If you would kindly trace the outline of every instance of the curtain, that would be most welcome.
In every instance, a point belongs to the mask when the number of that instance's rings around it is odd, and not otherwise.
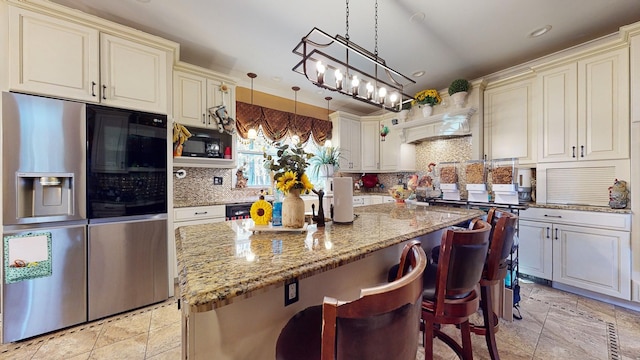
[[[265,135],[269,140],[276,141],[282,140],[287,135],[291,136],[297,135],[304,144],[312,135],[316,143],[323,145],[325,141],[331,137],[332,127],[332,122],[327,120],[323,120],[307,116],[304,116],[241,102],[236,102],[236,126],[239,136],[246,139],[250,128],[257,129],[261,125]]]

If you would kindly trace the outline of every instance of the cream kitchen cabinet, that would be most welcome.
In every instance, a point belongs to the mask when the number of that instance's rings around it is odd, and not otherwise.
[[[371,121],[361,121],[361,150],[362,160],[360,169],[363,171],[376,172],[380,170],[380,122],[376,120]]]
[[[333,123],[333,135],[332,139],[334,146],[340,147],[342,155],[339,162],[339,170],[343,172],[357,172],[361,170],[361,131],[359,117],[347,113],[339,112],[330,113],[330,118]]]
[[[537,69],[537,90],[540,98],[539,105],[540,118],[539,127],[539,162],[554,162],[563,161],[629,159],[629,48],[615,50],[583,57],[568,63]]]
[[[566,210],[531,208],[520,212],[519,233],[519,256],[520,272],[549,280],[556,284],[561,284],[627,300],[631,300],[631,274],[630,215]]]
[[[527,73],[516,77],[490,84],[485,89],[484,98],[485,153],[489,159],[509,158],[518,158],[520,164],[535,164],[537,151],[535,113],[535,74]]]
[[[213,118],[208,109],[225,104],[229,116],[235,119],[235,82],[234,80],[185,63],[179,63],[174,68],[174,120],[182,124],[206,128],[218,129],[218,122]]]
[[[393,120],[397,114],[393,113],[385,116],[367,117],[363,117],[361,124],[361,135],[362,171],[379,172],[416,171],[416,162],[415,145],[402,143],[401,138],[401,131],[393,126]],[[380,134],[381,128],[386,125],[390,132],[383,138]]]
[[[225,132],[220,133],[217,119],[208,110],[218,106],[224,105],[229,116],[235,119],[236,102],[235,93],[235,80],[202,68],[179,61],[174,68],[173,85],[174,83],[173,100],[174,120],[194,132],[208,133],[213,132],[215,137],[220,141],[220,151],[224,151],[227,146],[231,151],[231,159],[217,158],[174,157],[174,164],[193,167],[228,168],[235,168],[237,163],[236,135],[231,135]],[[208,129],[203,132],[198,129]]]
[[[10,48],[9,60],[10,68],[10,86],[11,90],[105,104],[111,106],[129,108],[158,113],[168,113],[168,74],[170,74],[173,54],[169,47],[153,46],[141,39],[137,41],[134,36],[123,37],[110,33],[106,30],[61,18],[51,16],[21,8],[9,6]]]

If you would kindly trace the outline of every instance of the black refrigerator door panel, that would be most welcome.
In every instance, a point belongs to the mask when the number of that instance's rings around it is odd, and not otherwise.
[[[164,300],[168,298],[167,232],[167,219],[155,219],[112,223],[89,224],[88,293],[88,319],[92,320],[130,310]]]
[[[32,234],[51,233],[51,275],[39,278],[21,281],[9,284],[3,279],[2,334],[3,343],[12,342],[77,324],[85,322],[87,318],[86,305],[86,225],[50,228],[35,228],[18,232],[4,233],[2,237]]]

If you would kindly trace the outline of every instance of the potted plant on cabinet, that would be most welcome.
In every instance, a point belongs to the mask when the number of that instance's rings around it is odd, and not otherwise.
[[[321,146],[309,160],[310,168],[311,171],[314,176],[328,177],[332,177],[335,170],[339,169],[339,161],[341,157],[341,152],[339,147],[325,146]]]
[[[470,86],[469,82],[465,79],[457,79],[451,82],[449,87],[448,92],[452,100],[457,107],[460,108],[464,105],[466,98]]]
[[[415,94],[414,99],[412,102],[412,105],[417,105],[421,108],[423,113],[423,117],[427,117],[431,115],[433,110],[433,106],[440,104],[441,98],[437,90],[433,89],[425,89]]]

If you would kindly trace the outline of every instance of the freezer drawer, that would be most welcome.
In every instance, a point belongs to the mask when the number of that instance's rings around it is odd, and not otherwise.
[[[51,233],[51,275],[39,278],[21,281],[8,284],[3,280],[2,325],[2,337],[3,343],[12,342],[81,323],[85,322],[87,318],[86,305],[86,225],[77,226],[46,228],[34,228],[13,232],[5,232],[2,237],[25,235],[31,233]]]
[[[167,231],[167,219],[154,219],[89,225],[88,280],[88,319],[93,320],[168,299]]]

